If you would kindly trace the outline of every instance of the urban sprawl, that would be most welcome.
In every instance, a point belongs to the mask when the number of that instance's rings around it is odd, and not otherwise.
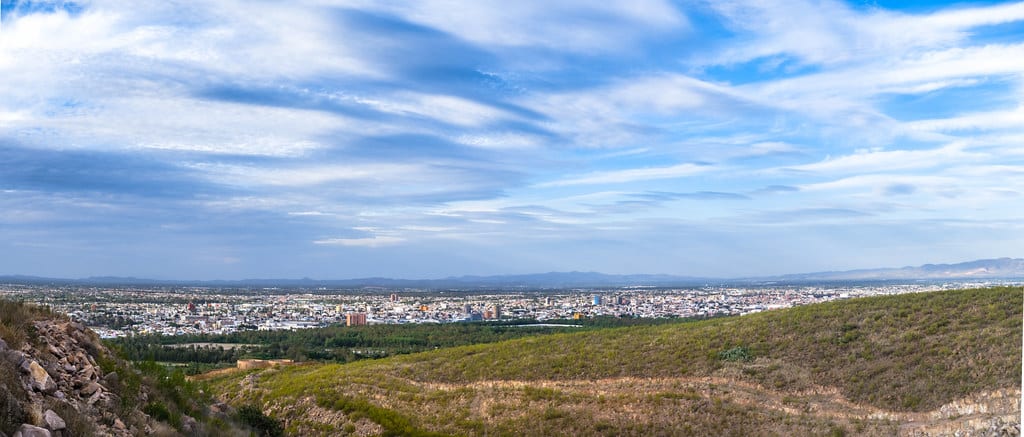
[[[104,287],[9,284],[0,285],[0,297],[42,304],[84,323],[106,338],[143,334],[179,335],[205,333],[228,333],[244,330],[271,330],[313,328],[339,324],[347,325],[420,323],[445,323],[484,320],[535,320],[539,322],[604,316],[654,318],[677,317],[706,317],[720,315],[742,315],[768,310],[861,296],[886,295],[989,285],[993,283],[955,283],[821,286],[795,285],[711,286],[684,288],[627,287],[613,288],[581,288],[521,291],[511,290],[391,290],[373,287],[354,289],[314,289],[167,287]]]

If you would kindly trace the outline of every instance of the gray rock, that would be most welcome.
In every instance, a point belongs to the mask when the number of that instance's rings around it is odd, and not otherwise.
[[[80,375],[87,380],[91,380],[96,379],[97,374],[95,368],[87,363],[80,372]]]
[[[111,387],[112,385],[116,385],[119,381],[119,375],[115,372],[112,371],[108,373],[103,377],[103,382],[107,387]]]
[[[64,420],[52,410],[47,409],[44,414],[44,421],[47,428],[53,431],[61,430],[66,428],[66,424]]]
[[[49,430],[39,427],[28,424],[22,424],[20,428],[14,433],[13,437],[53,437]]]
[[[22,360],[19,366],[20,370],[24,373],[29,374],[31,373],[31,365],[35,363],[34,361],[29,359],[22,354]]]
[[[93,405],[102,397],[103,391],[99,390],[96,391],[96,392],[91,395],[87,401],[87,404],[91,406]]]
[[[8,362],[12,364],[16,367],[20,367],[25,360],[24,355],[22,352],[14,350],[9,350],[4,353],[4,357]]]
[[[8,350],[8,347],[6,342],[2,339],[0,339],[0,352],[2,352]]]
[[[198,428],[199,426],[197,420],[192,417],[187,415],[182,415],[182,430],[185,434],[190,435],[198,432]]]
[[[29,369],[31,385],[34,390],[42,392],[46,394],[53,394],[57,389],[57,385],[46,370],[35,361],[30,359],[29,364]]]
[[[94,382],[90,382],[85,385],[79,390],[82,396],[91,396],[96,393],[101,391],[102,387],[98,384]]]

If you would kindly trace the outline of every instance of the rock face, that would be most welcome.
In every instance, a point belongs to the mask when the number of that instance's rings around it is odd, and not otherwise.
[[[141,411],[141,405],[125,410],[122,400],[116,391],[121,385],[121,378],[111,369],[102,368],[98,361],[108,362],[100,358],[113,356],[93,333],[80,324],[65,319],[33,321],[35,336],[18,349],[12,349],[4,339],[0,339],[0,367],[0,376],[9,375],[2,383],[6,398],[0,400],[2,411],[8,418],[0,418],[6,429],[0,429],[0,436],[7,435],[26,437],[57,437],[99,435],[123,437],[146,434],[156,422]],[[137,394],[140,399],[147,399],[144,391]],[[20,425],[12,420],[25,422]]]

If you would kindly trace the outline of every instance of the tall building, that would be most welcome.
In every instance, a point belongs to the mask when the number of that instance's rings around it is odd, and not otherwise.
[[[366,319],[366,313],[346,313],[346,326],[362,326],[367,324]]]
[[[602,304],[602,297],[599,295],[593,295],[593,305],[597,306]]]
[[[500,319],[501,317],[501,310],[499,305],[495,304],[493,307],[493,318],[496,319]]]

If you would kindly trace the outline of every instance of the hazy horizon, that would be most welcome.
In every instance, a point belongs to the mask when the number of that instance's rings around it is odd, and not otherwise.
[[[231,278],[435,278],[565,271],[662,274],[730,278],[948,263],[1023,255],[1024,226],[1024,3],[805,1],[788,2],[647,0],[622,2],[384,2],[336,1],[183,3],[104,0],[73,2],[0,0],[0,252],[0,273],[69,278],[100,276],[203,280]]]

